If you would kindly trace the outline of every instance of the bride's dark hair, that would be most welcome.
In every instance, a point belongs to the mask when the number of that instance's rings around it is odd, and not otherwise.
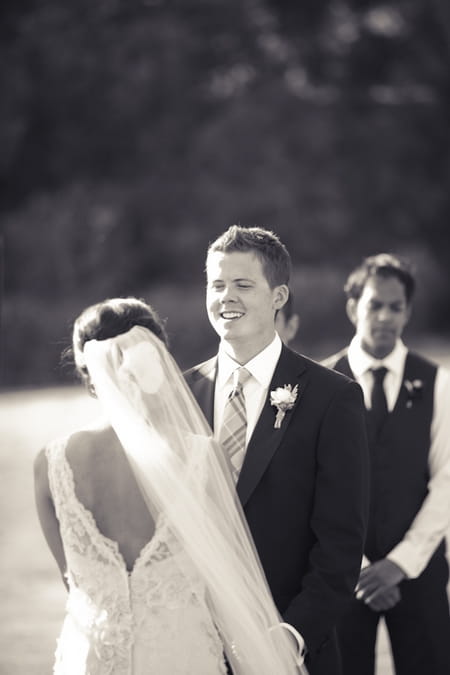
[[[83,379],[87,377],[88,373],[84,363],[83,352],[85,343],[90,340],[105,340],[127,332],[134,326],[141,326],[147,328],[168,346],[168,339],[164,324],[153,307],[142,300],[134,297],[125,297],[123,298],[111,298],[87,307],[75,320],[73,329],[72,346],[63,352],[63,359],[70,359],[75,365],[77,372]]]

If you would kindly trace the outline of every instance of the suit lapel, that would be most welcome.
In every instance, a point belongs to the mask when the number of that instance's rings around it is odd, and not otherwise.
[[[214,398],[215,382],[217,371],[217,356],[200,365],[191,375],[191,380],[190,384],[192,391],[206,418],[212,430],[213,429],[214,417]]]
[[[300,380],[306,371],[306,362],[302,357],[283,346],[282,351],[271,382],[264,406],[247,448],[244,462],[237,485],[237,492],[243,505],[245,505],[265,471],[269,463],[280,444],[294,415],[305,388],[306,382],[304,377],[300,385]],[[283,387],[287,384],[298,385],[298,391],[296,400],[292,409],[286,413],[285,417],[279,429],[274,428],[276,408],[270,404],[270,392],[278,387]]]
[[[351,379],[355,379],[355,376],[351,369],[349,364],[347,350],[345,350],[342,355],[337,361],[333,367],[337,371],[351,378]]]

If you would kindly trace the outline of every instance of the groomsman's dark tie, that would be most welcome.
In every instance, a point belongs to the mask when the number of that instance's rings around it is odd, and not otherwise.
[[[244,460],[247,423],[245,400],[242,387],[251,375],[245,368],[240,367],[233,373],[234,381],[234,385],[225,406],[223,420],[219,436],[219,441],[227,454],[231,462],[233,477],[236,483]]]
[[[383,384],[385,376],[388,371],[386,367],[382,367],[374,369],[370,369],[373,377],[373,383],[371,399],[371,416],[373,420],[375,429],[378,431],[383,423],[388,413],[388,409]]]

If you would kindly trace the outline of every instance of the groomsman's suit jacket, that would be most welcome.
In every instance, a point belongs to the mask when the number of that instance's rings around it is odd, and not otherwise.
[[[308,651],[307,663],[311,674],[332,675],[338,672],[333,627],[352,597],[359,576],[366,526],[368,506],[368,455],[364,406],[360,387],[354,381],[294,352],[284,345],[268,391],[290,384],[299,387],[294,409],[287,412],[279,430],[274,427],[276,408],[270,405],[269,394],[249,443],[237,486],[239,496],[277,607],[284,620],[296,628],[304,637]],[[213,426],[214,393],[217,370],[217,356],[185,372],[185,377],[212,428]]]

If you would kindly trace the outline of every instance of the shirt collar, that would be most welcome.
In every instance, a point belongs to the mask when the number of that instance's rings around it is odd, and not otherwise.
[[[267,388],[270,383],[277,363],[281,353],[282,343],[280,338],[276,332],[274,338],[270,344],[244,365],[244,366],[258,382],[261,386]],[[226,353],[221,345],[218,354],[218,368],[217,383],[219,388],[223,388],[231,378],[233,373],[240,365]]]
[[[397,339],[394,349],[383,359],[376,359],[363,350],[360,344],[358,336],[354,336],[348,348],[348,358],[350,367],[356,378],[360,377],[370,369],[385,366],[389,371],[398,375],[402,374],[407,353],[407,348],[401,339]]]

